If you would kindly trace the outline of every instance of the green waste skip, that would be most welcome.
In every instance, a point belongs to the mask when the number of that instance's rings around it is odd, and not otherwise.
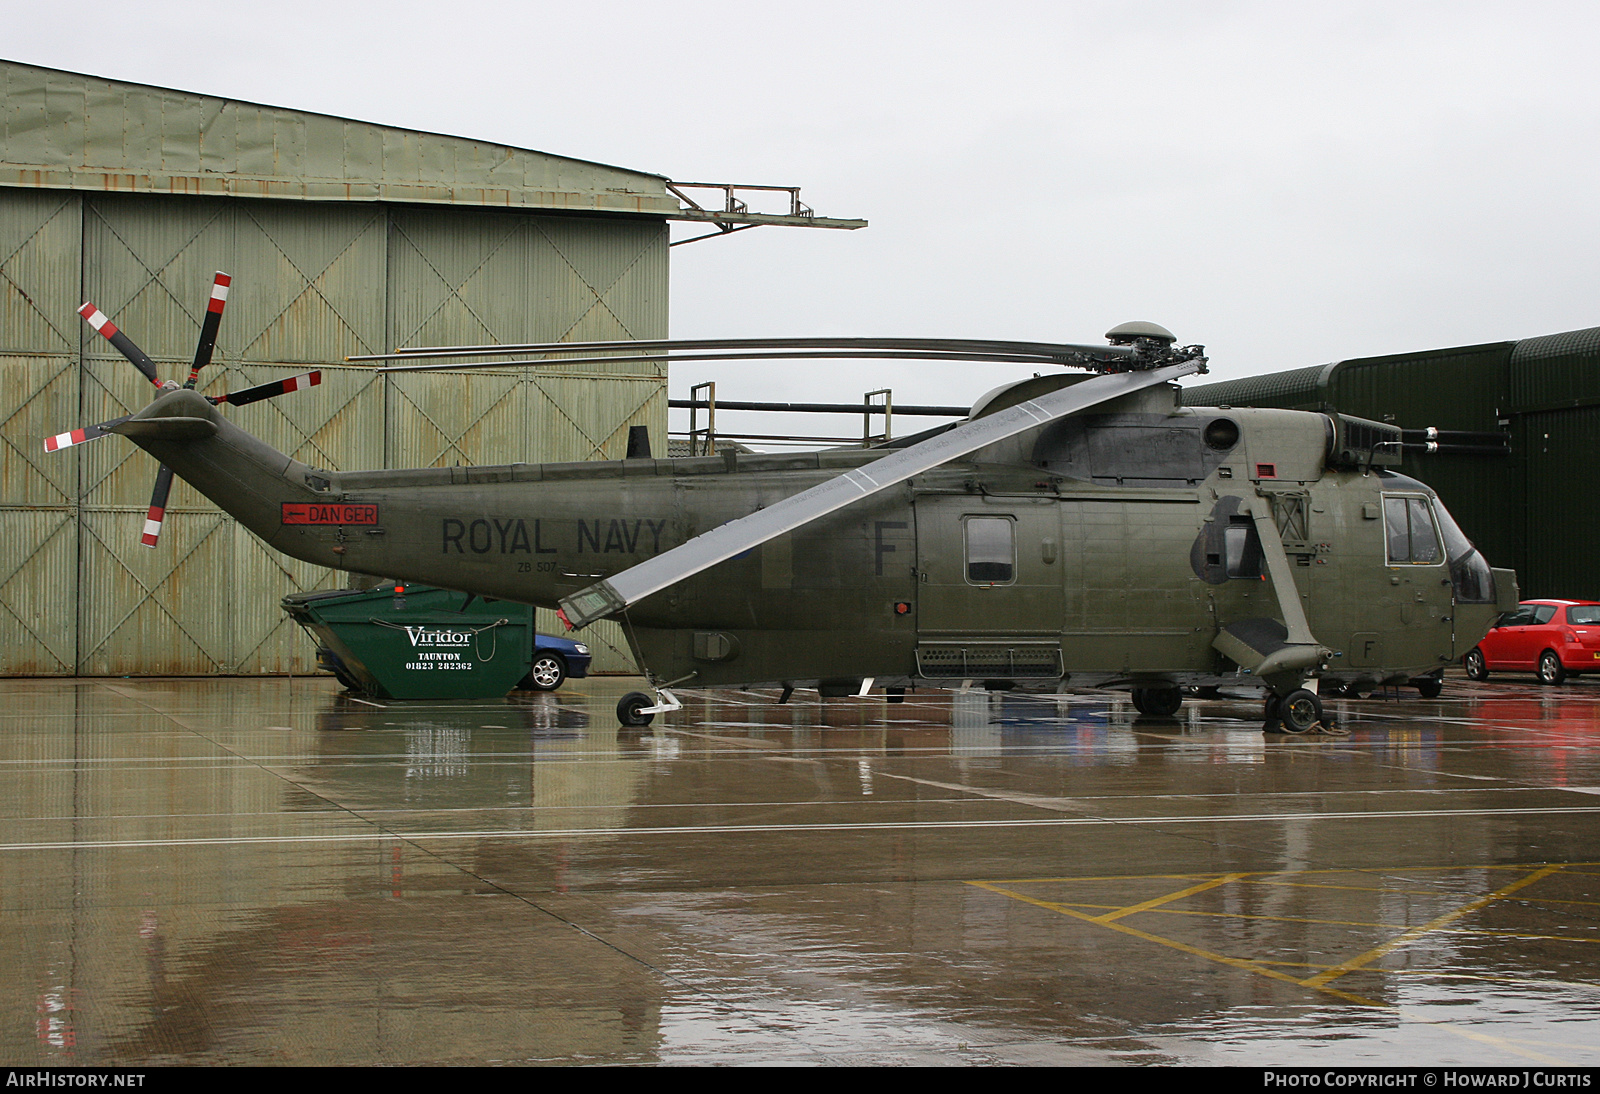
[[[401,592],[391,582],[371,589],[290,594],[280,602],[289,615],[341,661],[351,683],[375,697],[391,699],[467,699],[497,697],[507,693],[527,674],[535,637],[532,607],[526,605],[480,598],[468,594],[425,586],[405,586]]]

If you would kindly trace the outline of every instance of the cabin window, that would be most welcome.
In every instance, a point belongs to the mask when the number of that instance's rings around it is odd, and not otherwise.
[[[1223,530],[1223,542],[1226,573],[1229,578],[1259,579],[1262,575],[1264,559],[1260,541],[1250,517],[1233,516]]]
[[[1426,498],[1384,496],[1384,512],[1389,564],[1434,565],[1442,560],[1439,536]]]
[[[1011,584],[1015,578],[1015,548],[1014,525],[1011,519],[992,517],[968,517],[965,522],[966,554],[966,575],[969,583],[982,585]]]

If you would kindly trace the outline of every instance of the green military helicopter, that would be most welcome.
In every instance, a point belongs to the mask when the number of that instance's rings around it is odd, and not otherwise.
[[[143,541],[155,545],[173,471],[279,552],[316,564],[557,609],[571,628],[615,617],[656,695],[630,693],[617,707],[624,726],[679,708],[671,687],[814,687],[826,696],[884,691],[893,703],[909,688],[1048,682],[1129,689],[1140,713],[1170,717],[1186,689],[1249,684],[1265,689],[1265,730],[1298,733],[1317,728],[1323,715],[1318,689],[1405,683],[1436,696],[1444,667],[1476,644],[1497,614],[1518,602],[1514,572],[1490,569],[1428,486],[1391,471],[1407,442],[1398,427],[1331,413],[1181,405],[1176,379],[1205,371],[1206,355],[1152,323],[1127,323],[1108,332],[1108,346],[935,339],[787,339],[570,343],[420,349],[373,357],[395,370],[552,363],[529,355],[649,355],[652,359],[905,358],[1074,366],[1086,373],[1038,375],[988,392],[962,421],[874,448],[557,464],[335,472],[297,462],[224,419],[217,404],[251,402],[317,384],[317,372],[213,398],[195,391],[196,376],[209,361],[228,286],[220,273],[187,383],[160,380],[150,359],[89,303],[81,313],[161,390],[142,411],[46,441],[52,451],[118,432],[162,463]]]

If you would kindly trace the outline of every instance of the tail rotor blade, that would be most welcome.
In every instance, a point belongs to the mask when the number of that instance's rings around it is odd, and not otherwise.
[[[191,389],[195,388],[200,371],[209,364],[212,358],[221,318],[231,283],[231,276],[218,270],[214,278],[214,283],[203,322],[195,356],[188,379],[183,386]]]
[[[125,357],[158,389],[162,384],[153,361],[118,328],[103,312],[90,302],[86,302],[79,308],[79,313],[95,331],[105,338]]]
[[[45,452],[52,452],[98,439],[108,434],[111,428],[128,420],[132,415],[126,415],[105,422],[49,437],[45,441]]]
[[[173,480],[173,471],[164,464],[159,468],[141,539],[142,545],[152,548],[156,547],[163,526],[165,511]]]
[[[211,397],[214,404],[227,403],[233,405],[243,405],[316,386],[322,382],[322,370],[316,370],[311,372],[290,377],[283,380],[271,382],[221,396]]]

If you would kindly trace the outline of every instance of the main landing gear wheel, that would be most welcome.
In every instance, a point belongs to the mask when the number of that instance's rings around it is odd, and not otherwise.
[[[1538,665],[1537,675],[1540,683],[1547,686],[1559,685],[1566,679],[1566,672],[1558,655],[1553,651],[1547,650],[1542,653]]]
[[[1474,681],[1483,681],[1488,679],[1489,675],[1485,659],[1481,651],[1475,648],[1465,655],[1464,662],[1465,674]]]
[[[655,705],[654,700],[646,693],[630,692],[622,697],[616,708],[617,717],[621,726],[634,728],[648,726],[653,720],[655,714],[642,712],[647,708]]]
[[[1182,692],[1177,687],[1134,687],[1132,691],[1132,703],[1140,713],[1160,717],[1170,717],[1176,714],[1181,707],[1183,700]]]
[[[522,686],[529,689],[545,691],[558,689],[566,677],[566,669],[564,661],[558,654],[546,653],[535,657],[526,676],[522,682]]]
[[[1265,723],[1264,728],[1265,732],[1279,732],[1298,735],[1307,732],[1320,724],[1323,717],[1323,708],[1320,696],[1306,689],[1297,689],[1282,697],[1269,693],[1264,709]]]
[[[1434,699],[1439,697],[1442,692],[1443,678],[1433,676],[1417,678],[1413,683],[1417,688],[1422,699]]]

